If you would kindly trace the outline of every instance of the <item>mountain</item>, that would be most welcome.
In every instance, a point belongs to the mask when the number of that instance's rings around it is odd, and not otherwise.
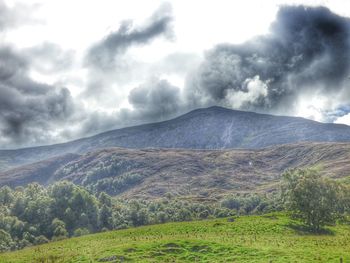
[[[350,143],[297,143],[270,147],[262,149],[238,150],[198,150],[176,149],[141,149],[109,148],[78,155],[74,153],[19,167],[0,173],[0,185],[20,186],[32,182],[38,182],[45,185],[61,180],[68,180],[84,186],[93,191],[105,191],[112,195],[136,198],[158,198],[170,193],[176,196],[189,197],[196,199],[206,199],[219,198],[230,193],[237,193],[268,192],[277,188],[282,174],[287,168],[317,166],[322,168],[322,174],[335,178],[345,178],[350,176]]]
[[[256,149],[281,144],[301,142],[350,142],[350,126],[335,124],[327,124],[296,117],[277,116],[232,110],[219,107],[209,107],[211,108],[198,109],[171,120],[120,129],[103,133],[87,138],[61,144],[13,150],[0,150],[0,169],[4,170],[24,164],[33,162],[68,153],[83,153],[108,147],[143,148],[169,148],[192,149],[229,149],[233,148]]]

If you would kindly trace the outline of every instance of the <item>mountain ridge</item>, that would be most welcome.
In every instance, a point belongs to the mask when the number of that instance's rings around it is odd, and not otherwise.
[[[307,141],[314,142],[350,142],[350,126],[339,124],[333,124],[321,123],[299,117],[277,116],[266,114],[233,110],[216,106],[198,109],[172,119],[160,122],[139,125],[108,131],[92,136],[64,143],[18,149],[0,150],[0,170],[4,170],[25,164],[69,153],[84,153],[109,147],[140,148],[167,148],[190,149],[256,149],[275,145]]]

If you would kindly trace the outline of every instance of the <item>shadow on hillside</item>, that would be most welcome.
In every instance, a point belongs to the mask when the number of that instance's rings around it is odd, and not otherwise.
[[[296,234],[301,235],[328,235],[332,236],[335,235],[335,232],[329,229],[325,228],[321,228],[319,231],[315,232],[314,230],[307,226],[299,224],[294,223],[290,223],[285,226],[295,231]]]

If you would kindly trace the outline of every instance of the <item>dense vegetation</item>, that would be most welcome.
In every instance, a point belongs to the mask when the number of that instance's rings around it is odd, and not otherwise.
[[[336,181],[323,178],[317,170],[308,169],[304,170],[297,169],[288,171],[283,175],[282,192],[263,196],[259,195],[236,195],[228,196],[220,201],[208,203],[175,198],[171,194],[167,194],[165,198],[151,201],[143,200],[125,200],[113,198],[104,192],[97,193],[66,181],[56,183],[46,188],[36,183],[30,184],[26,187],[18,187],[14,189],[7,187],[0,188],[0,251],[15,250],[28,246],[46,243],[50,240],[58,240],[74,236],[80,236],[97,232],[160,223],[226,217],[251,214],[259,214],[286,209],[294,219],[300,219],[310,231],[320,232],[324,226],[335,224],[337,220],[345,220],[350,211],[350,192],[348,187]]]
[[[322,235],[318,234],[312,234],[303,231],[303,225],[280,213],[255,216],[243,216],[226,219],[216,219],[177,223],[171,223],[112,231],[54,242],[14,252],[0,254],[0,263],[52,262],[50,263],[66,262],[76,263],[105,262],[196,262],[211,263],[215,262],[266,263],[270,262],[277,263],[293,262],[304,263],[337,263],[350,261],[350,226],[341,224],[327,228],[327,233]]]
[[[229,197],[220,203],[205,204],[176,199],[169,195],[163,199],[156,201],[124,200],[113,199],[103,192],[95,196],[83,188],[68,182],[60,182],[46,188],[37,184],[29,184],[26,188],[18,187],[13,190],[8,187],[0,187],[0,251],[20,249],[28,245],[45,243],[51,240],[57,240],[73,236],[78,236],[101,231],[174,221],[185,221],[218,217],[225,217],[237,214],[244,214],[270,211],[276,209],[271,199],[264,198],[257,196],[236,196]]]

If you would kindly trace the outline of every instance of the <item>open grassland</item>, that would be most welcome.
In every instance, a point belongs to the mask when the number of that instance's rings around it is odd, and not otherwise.
[[[282,214],[270,214],[262,216],[246,216],[233,219],[217,219],[192,222],[172,223],[108,232],[69,239],[29,248],[15,252],[0,254],[0,262],[135,262],[328,262],[350,262],[350,226],[344,224],[328,228],[323,234],[316,235],[304,232],[301,225]]]

